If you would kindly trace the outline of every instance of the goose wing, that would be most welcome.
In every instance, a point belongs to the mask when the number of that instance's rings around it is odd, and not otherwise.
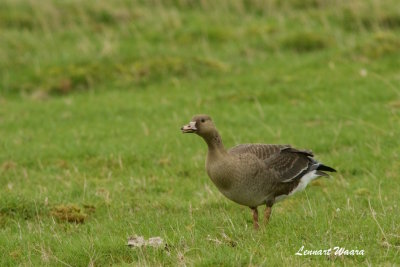
[[[249,154],[247,153],[252,154],[254,155],[261,160],[264,161],[270,158],[274,155],[280,152],[281,149],[291,146],[287,145],[265,144],[242,144],[234,147],[227,152],[234,155]]]

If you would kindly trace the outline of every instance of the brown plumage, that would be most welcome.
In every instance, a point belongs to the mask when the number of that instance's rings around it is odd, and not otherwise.
[[[258,212],[257,207],[261,205],[266,205],[265,218],[265,222],[268,222],[273,204],[286,196],[290,195],[305,188],[310,181],[320,176],[328,176],[324,171],[336,172],[333,168],[324,165],[316,161],[313,157],[312,152],[293,148],[289,145],[257,144],[245,144],[239,145],[227,150],[223,146],[222,140],[211,119],[208,115],[197,115],[192,118],[190,123],[181,128],[183,133],[195,133],[202,137],[208,146],[208,151],[206,163],[206,170],[208,175],[221,193],[231,200],[239,204],[250,207],[253,211],[254,228],[258,228]]]

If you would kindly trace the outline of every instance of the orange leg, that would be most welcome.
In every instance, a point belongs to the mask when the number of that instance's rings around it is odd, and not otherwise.
[[[264,224],[267,225],[269,221],[272,209],[272,207],[267,205],[265,210],[264,217]]]
[[[258,212],[257,207],[253,208],[252,207],[253,213],[253,221],[254,229],[258,230],[259,229],[258,216]]]

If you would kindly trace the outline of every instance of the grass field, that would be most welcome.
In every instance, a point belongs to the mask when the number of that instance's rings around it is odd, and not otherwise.
[[[340,1],[307,0],[273,1],[192,1],[188,0],[164,1],[100,1],[2,0],[0,7],[0,266],[119,266],[132,265],[149,266],[168,265],[209,266],[386,265],[400,265],[400,211],[399,206],[400,176],[400,6],[396,0]],[[207,177],[204,167],[207,146],[197,136],[181,134],[179,129],[196,113],[206,113],[212,116],[227,147],[249,142],[280,143],[313,150],[319,160],[339,170],[331,179],[319,179],[304,191],[274,206],[270,224],[257,232],[252,229],[251,211],[224,198]],[[365,251],[365,256],[295,256],[301,246],[309,250],[329,249],[337,246]],[[128,236],[162,237],[167,245],[161,248],[146,247],[130,248],[126,246]]]

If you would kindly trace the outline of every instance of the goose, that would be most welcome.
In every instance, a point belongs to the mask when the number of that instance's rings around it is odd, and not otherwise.
[[[210,116],[202,114],[200,115],[195,115],[188,124],[181,127],[182,133],[194,133],[202,137],[208,147],[208,151],[205,165],[208,176],[222,194],[229,199],[241,205],[247,206],[253,211],[253,224],[255,229],[259,229],[258,211],[258,207],[262,205],[266,205],[264,216],[264,224],[268,223],[274,203],[278,202],[291,195],[306,188],[311,181],[322,176],[330,176],[325,172],[336,172],[336,170],[317,161],[311,151],[296,149],[289,145],[269,144],[240,144],[226,151],[221,138]]]

